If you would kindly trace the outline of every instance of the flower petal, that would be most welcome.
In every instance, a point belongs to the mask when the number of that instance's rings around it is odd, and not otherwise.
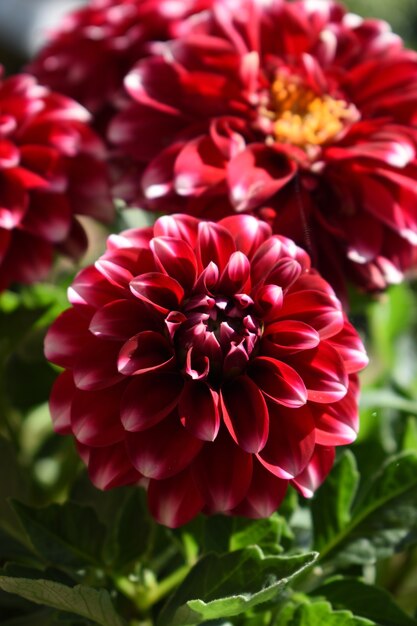
[[[273,401],[288,407],[296,408],[301,406],[307,402],[307,390],[302,378],[294,369],[285,363],[270,357],[255,357],[248,371],[249,375],[256,383],[266,397]]]
[[[268,437],[268,410],[264,399],[256,384],[247,376],[241,376],[221,386],[221,400],[223,419],[230,434],[239,447],[249,453],[257,453],[263,448]]]
[[[159,523],[172,528],[176,528],[187,523],[192,519],[200,512],[204,505],[204,501],[199,492],[195,484],[192,473],[189,469],[185,469],[184,471],[170,478],[162,480],[150,480],[148,490],[148,501],[150,510],[153,516]]]
[[[306,498],[311,498],[316,490],[322,483],[333,466],[335,455],[335,448],[322,446],[317,445],[313,455],[308,465],[296,478],[291,481],[291,484]]]
[[[179,401],[178,410],[181,422],[186,429],[195,437],[204,441],[213,441],[217,436],[220,425],[220,417],[218,407],[218,394],[209,387],[206,383],[198,381],[187,381],[185,385]]]
[[[117,364],[119,372],[127,376],[144,373],[150,371],[166,368],[173,363],[174,359],[173,349],[169,341],[160,333],[152,331],[144,331],[127,340],[120,350]]]

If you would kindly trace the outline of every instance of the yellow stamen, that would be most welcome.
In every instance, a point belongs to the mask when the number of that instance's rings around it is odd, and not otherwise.
[[[326,94],[319,97],[313,90],[305,87],[297,78],[278,77],[274,82],[271,89],[272,99],[272,111],[268,111],[274,117],[273,130],[276,141],[292,144],[301,147],[318,146],[326,143],[333,139],[343,130],[347,123],[352,122],[358,118],[358,112],[354,106],[341,99],[335,99]]]

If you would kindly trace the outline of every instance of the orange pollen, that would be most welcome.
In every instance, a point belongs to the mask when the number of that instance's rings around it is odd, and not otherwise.
[[[271,90],[272,98],[272,109],[269,113],[273,119],[273,131],[276,141],[293,144],[300,147],[317,146],[324,144],[332,140],[344,129],[346,125],[358,119],[358,112],[355,106],[341,99],[335,99],[326,94],[319,97],[313,90],[304,87],[296,78],[291,79],[279,77],[273,82]]]

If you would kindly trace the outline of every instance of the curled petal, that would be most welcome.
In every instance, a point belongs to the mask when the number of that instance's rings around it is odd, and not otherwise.
[[[197,240],[199,219],[188,215],[177,214],[179,215],[165,215],[161,217],[155,222],[154,229],[154,233],[155,237],[166,237],[184,240],[194,249]]]
[[[130,290],[136,297],[152,305],[159,312],[166,314],[171,310],[177,310],[184,295],[184,291],[180,284],[174,279],[162,273],[150,272],[151,273],[142,274],[133,279],[130,284]]]
[[[212,262],[216,265],[219,270],[220,274],[223,272],[231,256],[236,249],[232,236],[226,229],[217,224],[209,222],[200,222],[199,227],[198,237],[199,255],[202,267],[204,268]]]
[[[358,407],[359,393],[359,388],[357,376],[351,374],[349,382],[349,387],[348,392],[342,400],[331,404],[317,405],[311,407],[316,427],[316,443],[326,446],[346,445],[355,441],[359,428],[359,411]]]
[[[267,285],[263,285],[256,293],[256,307],[259,315],[265,323],[276,319],[283,303],[283,292],[282,287],[274,284],[269,284]]]
[[[223,272],[219,282],[218,289],[220,293],[229,294],[229,293],[244,292],[248,286],[247,284],[250,272],[250,265],[246,256],[241,252],[237,251],[232,254]]]
[[[285,363],[269,357],[256,357],[249,368],[249,375],[262,391],[267,398],[273,401],[288,407],[295,408],[299,407],[307,402],[307,390],[302,378],[294,369]]]
[[[247,376],[241,376],[222,386],[221,399],[223,418],[230,434],[236,443],[245,451],[251,453],[258,453],[264,446],[268,437],[268,410],[264,399],[256,384]]]
[[[177,404],[181,393],[183,384],[181,376],[176,373],[158,371],[135,377],[128,385],[121,401],[121,420],[125,429],[132,432],[140,431],[151,427],[166,417]]]
[[[133,300],[129,300],[121,299],[107,304],[96,311],[91,320],[89,327],[89,331],[98,337],[117,340],[126,340],[142,330],[153,329],[158,325],[152,313],[152,308],[144,303]]]
[[[127,376],[143,373],[154,370],[165,368],[172,364],[174,359],[173,352],[170,342],[161,334],[153,331],[144,331],[132,337],[124,344],[120,350],[118,360],[118,368],[119,372]]]
[[[264,331],[264,350],[268,354],[277,358],[281,358],[285,355],[305,350],[309,350],[318,346],[320,339],[318,332],[309,325],[303,322],[296,321],[284,320],[267,325]]]
[[[250,259],[262,243],[268,239],[272,233],[270,226],[265,222],[247,214],[229,216],[221,220],[220,224],[228,230],[233,236],[235,241],[236,249],[244,254]]]
[[[321,403],[328,403],[335,402],[342,399],[346,395],[349,383],[348,376],[344,363],[339,353],[328,342],[321,342],[318,347],[306,353],[300,353],[292,355],[289,362],[295,367],[300,374],[304,382],[308,392],[308,400]]]

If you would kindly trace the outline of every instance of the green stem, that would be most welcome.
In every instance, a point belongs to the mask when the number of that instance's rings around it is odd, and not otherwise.
[[[136,600],[136,605],[140,610],[144,612],[148,611],[151,607],[162,599],[178,586],[179,586],[191,569],[189,565],[184,565],[162,580],[152,588],[140,593]]]

